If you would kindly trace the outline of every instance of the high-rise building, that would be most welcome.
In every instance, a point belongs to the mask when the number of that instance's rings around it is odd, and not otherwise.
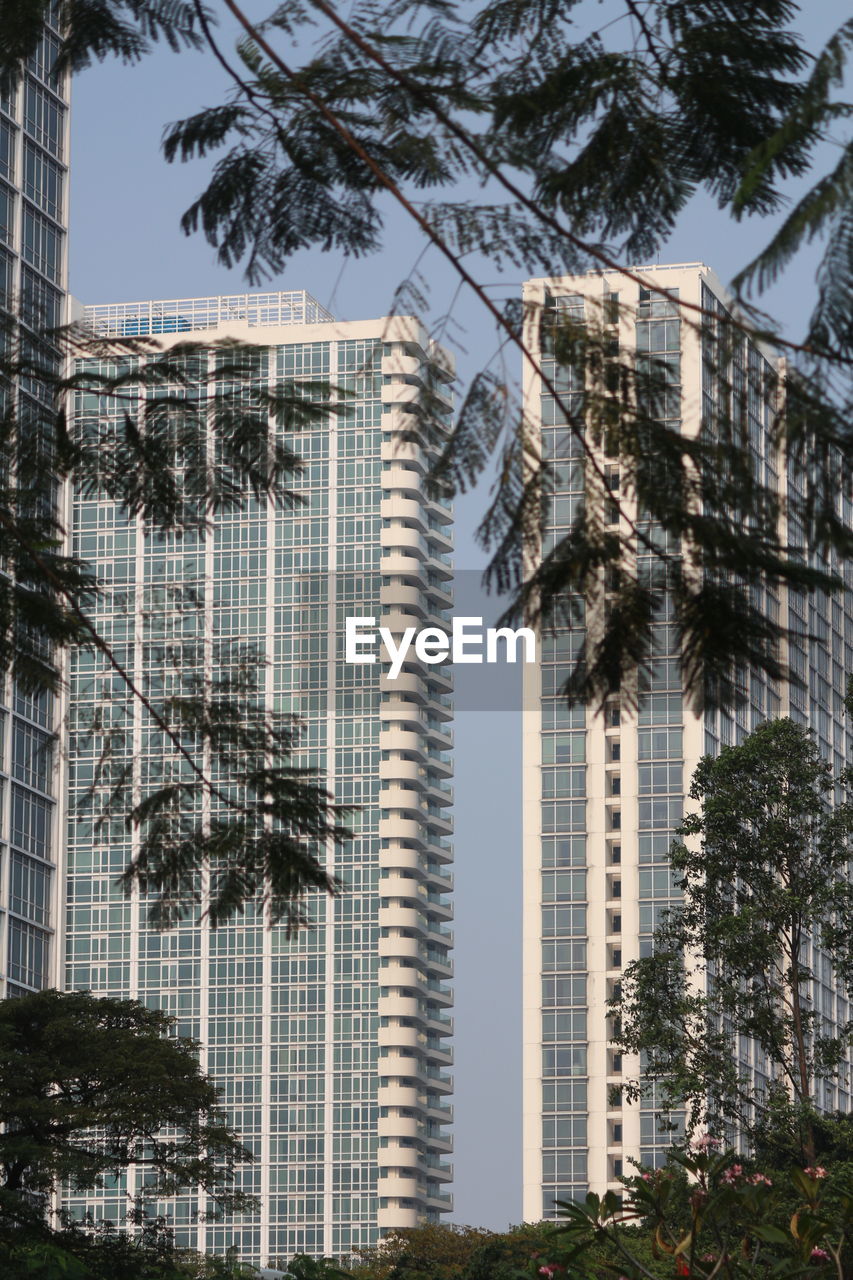
[[[637,1102],[613,1101],[612,1087],[638,1075],[638,1061],[622,1061],[611,1045],[613,1022],[607,1006],[625,965],[650,952],[652,935],[662,913],[680,894],[668,866],[668,850],[698,758],[737,743],[762,721],[786,715],[813,730],[825,756],[837,770],[851,755],[843,702],[853,634],[850,596],[752,588],[752,599],[765,614],[789,628],[787,660],[803,681],[798,687],[775,681],[760,669],[740,673],[742,698],[735,709],[695,711],[684,695],[677,643],[665,609],[655,619],[655,657],[649,691],[638,700],[615,696],[602,708],[568,705],[559,691],[584,640],[582,625],[542,636],[541,666],[525,668],[524,796],[524,1217],[531,1220],[552,1214],[555,1201],[616,1188],[634,1159],[652,1167],[662,1162],[674,1135],[657,1121],[653,1091]],[[784,497],[798,487],[798,476],[782,464],[771,443],[781,381],[772,355],[726,325],[727,295],[708,267],[698,263],[639,270],[648,288],[613,273],[530,280],[524,290],[531,319],[552,313],[606,328],[623,359],[653,357],[669,384],[658,400],[662,420],[691,436],[723,414],[746,415],[755,474]],[[584,388],[575,371],[562,369],[543,351],[542,368],[561,389],[562,408],[531,372],[524,391],[530,420],[539,424],[543,454],[554,462],[555,487],[542,547],[545,551],[569,528],[585,496],[582,445],[568,429],[564,409],[580,413]],[[637,508],[631,490],[620,482],[619,459],[601,456],[600,463],[623,511],[653,538],[664,537]],[[831,1023],[847,1022],[847,1001],[831,985],[828,967],[818,961],[813,999]],[[822,1084],[821,1106],[847,1108],[851,1099],[840,1086]],[[704,311],[703,324],[688,323],[677,301],[661,297],[655,286]],[[650,553],[637,545],[637,573],[651,566]],[[761,1084],[761,1064],[751,1063],[757,1084]],[[612,521],[623,519],[614,503]]]
[[[45,406],[50,411],[51,391],[37,370],[58,368],[59,350],[39,334],[64,323],[66,300],[66,237],[68,198],[69,85],[67,73],[52,74],[59,43],[55,8],[48,6],[46,26],[34,55],[22,64],[16,84],[0,96],[0,319],[4,353],[18,349],[33,371],[0,387],[0,416],[14,413],[22,435],[37,430]],[[57,984],[60,967],[61,920],[58,905],[62,884],[61,849],[61,799],[57,788],[58,762],[54,736],[60,720],[59,698],[47,690],[34,693],[15,686],[6,675],[0,682],[0,824],[0,997]]]
[[[218,513],[206,532],[158,533],[99,495],[74,495],[73,549],[93,564],[104,590],[91,616],[137,683],[149,690],[226,667],[253,645],[260,657],[266,707],[299,715],[305,723],[294,762],[319,768],[338,802],[355,806],[352,841],[326,850],[327,865],[347,886],[337,900],[317,894],[309,905],[314,924],[290,937],[252,907],[215,931],[191,918],[161,933],[150,927],[138,891],[126,899],[115,878],[133,856],[136,838],[120,820],[99,826],[87,810],[99,746],[86,729],[92,704],[106,707],[112,726],[121,724],[136,796],[164,778],[164,744],[141,707],[98,654],[75,652],[70,659],[67,987],[139,998],[176,1016],[180,1031],[201,1039],[203,1066],[221,1086],[230,1115],[257,1159],[240,1184],[259,1197],[259,1213],[200,1223],[204,1197],[188,1193],[160,1206],[184,1244],[219,1253],[234,1245],[245,1260],[266,1262],[299,1253],[340,1255],[376,1241],[382,1230],[435,1220],[449,1209],[450,963],[452,685],[441,669],[405,670],[393,681],[383,665],[347,665],[342,648],[345,616],[370,616],[392,629],[446,618],[451,598],[452,512],[426,495],[424,479],[432,446],[412,441],[413,414],[428,384],[433,415],[450,416],[452,361],[410,317],[338,323],[305,292],[88,306],[85,321],[103,338],[154,335],[164,344],[201,342],[181,384],[154,392],[131,379],[131,396],[193,395],[235,351],[215,343],[236,338],[253,345],[242,356],[241,386],[274,389],[286,381],[324,383],[344,391],[323,421],[297,430],[288,442],[305,462],[292,484],[303,501],[294,508],[249,496],[242,510]],[[74,1211],[121,1221],[144,1176],[133,1168],[115,1187],[73,1200]],[[80,393],[77,421],[122,419],[124,402]],[[145,358],[117,350],[109,365]]]

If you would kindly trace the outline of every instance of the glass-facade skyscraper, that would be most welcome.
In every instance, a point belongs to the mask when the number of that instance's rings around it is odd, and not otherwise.
[[[751,588],[759,609],[788,628],[787,659],[802,684],[776,682],[762,669],[738,672],[741,696],[736,709],[695,711],[684,695],[677,643],[665,607],[654,620],[655,656],[649,690],[638,699],[614,697],[602,708],[567,705],[560,689],[585,638],[582,625],[542,637],[541,665],[525,669],[524,774],[524,1217],[531,1221],[553,1213],[554,1202],[619,1188],[618,1177],[632,1173],[631,1159],[653,1166],[662,1162],[674,1132],[659,1124],[652,1090],[638,1102],[613,1102],[612,1087],[638,1074],[639,1062],[623,1061],[610,1045],[614,1025],[608,1006],[625,965],[647,953],[661,914],[679,894],[668,865],[668,851],[698,759],[739,741],[761,722],[784,714],[813,730],[823,753],[837,771],[850,755],[850,728],[844,717],[845,673],[853,669],[853,614],[849,596]],[[613,350],[666,371],[666,387],[658,399],[661,418],[690,436],[728,414],[748,429],[754,474],[783,498],[797,489],[799,477],[783,465],[772,444],[774,417],[781,408],[779,371],[771,354],[727,326],[726,294],[708,267],[698,263],[639,270],[649,289],[613,272],[528,281],[524,300],[532,319],[551,313],[609,328]],[[552,461],[555,487],[541,549],[545,551],[570,527],[586,494],[581,444],[569,431],[563,409],[531,373],[524,391],[529,420],[538,425],[543,455]],[[830,1026],[850,1018],[846,998],[833,987],[828,964],[815,955],[813,999]],[[664,536],[638,510],[616,458],[601,455],[608,487],[653,541]],[[559,387],[567,409],[580,412],[584,388],[573,369],[560,369],[545,351],[542,368]],[[840,1085],[821,1084],[820,1106],[849,1109],[850,1097]],[[655,293],[655,286],[704,311],[702,327],[685,321],[677,302]],[[745,1042],[742,1059],[760,1088],[764,1066]],[[651,559],[640,543],[635,570],[640,578]],[[853,515],[846,497],[838,513],[851,525]]]
[[[148,926],[138,890],[128,899],[116,882],[138,839],[122,822],[96,823],[98,752],[103,739],[89,733],[93,704],[121,731],[135,795],[163,781],[170,763],[162,738],[100,655],[75,651],[69,665],[67,987],[134,997],[167,1011],[203,1045],[202,1066],[220,1083],[229,1112],[257,1161],[241,1174],[244,1189],[259,1196],[259,1213],[202,1224],[203,1203],[191,1193],[159,1206],[184,1244],[218,1253],[233,1245],[244,1260],[265,1262],[299,1253],[340,1255],[376,1241],[381,1230],[436,1219],[449,1210],[450,979],[451,684],[439,668],[405,671],[393,682],[383,666],[346,665],[341,648],[344,617],[372,615],[393,630],[446,618],[451,601],[452,512],[424,491],[430,448],[405,431],[427,385],[438,421],[451,414],[452,363],[412,318],[337,323],[308,294],[297,292],[88,307],[85,322],[103,338],[154,335],[164,343],[201,342],[180,384],[153,392],[130,379],[131,395],[192,395],[234,351],[215,343],[232,337],[252,343],[242,360],[242,385],[273,389],[285,381],[325,383],[349,393],[322,421],[296,431],[289,442],[305,463],[292,483],[303,501],[296,508],[248,497],[243,510],[216,514],[206,532],[159,534],[96,493],[73,496],[73,550],[93,564],[103,589],[92,618],[141,687],[151,689],[225,669],[251,646],[259,655],[266,707],[299,715],[305,724],[294,762],[319,768],[339,803],[354,806],[352,841],[327,850],[327,865],[346,885],[338,899],[316,895],[309,906],[314,925],[290,937],[252,908],[216,931],[191,919],[161,933]],[[133,1169],[115,1187],[74,1200],[73,1210],[120,1222],[143,1174]],[[79,423],[122,419],[123,403],[80,392],[74,409]],[[117,350],[107,364],[143,359]]]
[[[32,372],[0,387],[0,412],[14,411],[22,435],[36,427],[45,406],[50,411],[52,393],[38,374],[38,366],[54,369],[60,357],[58,349],[37,335],[64,322],[66,308],[69,109],[68,73],[52,74],[59,41],[52,7],[35,54],[22,64],[16,85],[0,97],[0,314],[5,352],[15,349],[31,364]],[[7,675],[0,686],[0,997],[59,984],[62,918],[58,906],[62,888],[61,815],[55,735],[59,722],[59,698],[48,692],[32,693],[13,686]]]

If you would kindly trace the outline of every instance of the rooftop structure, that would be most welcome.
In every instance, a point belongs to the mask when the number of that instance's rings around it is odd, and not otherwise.
[[[191,298],[96,304],[84,306],[84,321],[102,336],[129,337],[190,332],[220,328],[236,323],[251,328],[312,324],[334,320],[334,316],[305,290],[293,290]]]

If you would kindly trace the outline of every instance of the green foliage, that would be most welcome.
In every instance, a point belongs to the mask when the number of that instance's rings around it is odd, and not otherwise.
[[[706,1138],[692,1151],[673,1157],[671,1167],[625,1179],[624,1197],[588,1195],[584,1204],[562,1204],[559,1234],[548,1265],[538,1271],[551,1280],[566,1273],[583,1280],[602,1276],[595,1250],[606,1246],[612,1259],[602,1273],[631,1280],[654,1280],[655,1275],[678,1275],[698,1280],[719,1276],[728,1280],[834,1276],[841,1280],[850,1273],[848,1238],[853,1217],[853,1185],[822,1167],[794,1168],[780,1177],[749,1171],[731,1150],[717,1155]],[[652,1241],[652,1264],[629,1230],[634,1223],[642,1223],[639,1241]],[[678,1190],[687,1174],[690,1190],[686,1217]]]
[[[0,1229],[0,1273],[9,1280],[176,1280],[251,1280],[259,1274],[251,1265],[239,1262],[231,1249],[223,1256],[204,1255],[176,1248],[171,1233],[161,1221],[143,1219],[133,1231],[118,1230],[110,1224],[66,1224],[55,1230],[34,1222],[7,1232]]]
[[[572,527],[551,546],[542,534],[562,464],[543,456],[508,378],[484,370],[475,375],[431,481],[445,496],[472,486],[492,467],[497,478],[479,535],[490,556],[488,581],[512,596],[507,617],[584,618],[587,639],[564,688],[569,698],[642,697],[655,677],[654,623],[666,617],[677,631],[685,686],[697,705],[739,701],[738,667],[759,666],[775,678],[786,675],[780,625],[753,602],[765,589],[842,590],[836,566],[853,548],[834,498],[851,492],[850,403],[851,148],[838,134],[853,110],[843,98],[853,27],[846,21],[814,57],[795,26],[808,12],[792,0],[625,0],[604,26],[593,0],[481,0],[474,8],[446,0],[363,0],[346,12],[324,0],[287,0],[257,26],[248,21],[234,60],[217,45],[213,12],[178,0],[61,0],[57,70],[113,55],[133,63],[159,39],[178,49],[207,48],[228,67],[234,88],[227,100],[167,128],[163,147],[170,162],[214,157],[211,181],[184,215],[184,230],[202,232],[226,265],[242,264],[253,282],[284,269],[291,254],[307,247],[361,255],[381,248],[385,203],[395,200],[484,305],[498,332],[542,377],[582,472],[584,495]],[[321,415],[328,388],[310,405],[296,387],[239,395],[241,371],[255,355],[225,350],[211,399],[190,395],[198,348],[111,342],[89,351],[111,368],[82,382],[56,380],[56,342],[30,332],[1,373],[36,377],[57,396],[42,424],[3,423],[0,553],[14,572],[0,581],[0,661],[29,686],[56,683],[52,656],[57,646],[87,644],[108,652],[85,615],[93,587],[85,565],[63,556],[48,477],[72,479],[85,492],[102,491],[162,529],[194,528],[252,495],[287,494],[287,476],[297,468],[298,441],[277,433]],[[126,877],[155,892],[155,917],[165,924],[198,905],[200,867],[214,871],[213,923],[226,918],[262,889],[273,918],[299,924],[306,891],[327,887],[317,846],[345,834],[320,782],[286,767],[293,726],[265,720],[249,694],[187,689],[179,701],[147,703],[179,775],[138,805],[131,819],[143,829],[142,854]],[[702,333],[720,389],[719,407],[689,439],[664,411],[672,389],[665,360],[614,350],[613,316],[590,316],[583,325],[492,303],[470,262],[536,268],[548,275],[597,267],[637,287],[643,277],[624,264],[656,254],[691,199],[702,190],[735,220],[785,212],[781,227],[738,279],[740,316],[710,317],[661,295],[654,305]],[[745,333],[796,354],[798,365],[771,388],[777,413],[770,442],[801,483],[784,502],[753,464],[747,406],[739,375]],[[800,344],[792,344],[745,299],[768,285],[814,239],[823,239],[817,303]],[[13,79],[39,42],[47,0],[0,0],[0,73]],[[143,383],[150,394],[141,420],[131,406],[107,425],[103,403],[69,429],[63,397],[81,392],[113,402]],[[237,770],[228,787],[216,788],[179,736],[186,730]],[[209,831],[185,816],[202,792],[224,809]],[[435,440],[435,417],[426,388],[411,436]],[[613,496],[601,460],[618,460],[622,496]],[[237,706],[253,723],[247,742],[234,725]],[[809,187],[786,209],[790,178]],[[822,146],[830,138],[839,152],[824,171]],[[122,778],[110,777],[111,795],[127,803]]]
[[[484,0],[472,9],[446,0],[366,0],[344,15],[326,0],[288,0],[255,26],[246,17],[235,62],[217,45],[213,14],[199,7],[148,0],[68,0],[59,8],[69,27],[59,57],[77,67],[109,51],[131,61],[161,35],[177,47],[204,43],[229,68],[234,86],[230,99],[169,127],[163,144],[169,161],[217,155],[210,183],[184,216],[185,231],[201,230],[226,265],[244,264],[251,281],[284,270],[291,254],[308,247],[362,255],[382,247],[384,201],[389,194],[480,298],[501,334],[542,370],[544,357],[524,329],[531,318],[493,305],[466,264],[473,254],[488,264],[512,263],[550,275],[600,266],[618,275],[626,262],[653,258],[696,191],[705,190],[735,219],[767,216],[785,207],[790,178],[810,182],[766,247],[735,281],[740,290],[765,289],[809,240],[825,238],[817,304],[799,349],[800,366],[786,388],[791,420],[775,429],[804,483],[783,542],[777,529],[778,499],[753,471],[745,418],[733,388],[731,422],[706,423],[694,442],[664,424],[633,360],[612,359],[612,336],[588,326],[583,362],[589,373],[582,410],[554,387],[569,432],[584,445],[586,500],[574,526],[525,590],[525,572],[554,483],[548,463],[531,457],[530,431],[505,379],[477,374],[434,480],[452,490],[467,487],[497,460],[497,484],[480,532],[491,557],[490,581],[513,591],[515,616],[534,599],[546,612],[566,592],[581,596],[594,615],[586,651],[566,687],[570,697],[589,699],[647,682],[652,665],[650,616],[668,594],[685,650],[684,680],[696,699],[737,700],[734,666],[753,663],[782,675],[779,626],[752,606],[752,587],[839,588],[820,558],[829,549],[848,555],[850,541],[827,496],[849,488],[850,143],[836,135],[852,110],[842,98],[853,29],[846,21],[814,57],[795,28],[804,11],[794,0],[626,0],[603,28],[593,0]],[[605,434],[625,476],[623,493],[638,503],[639,519],[616,530],[601,527],[608,499],[589,444]],[[35,47],[43,6],[7,0],[0,63],[11,71]],[[768,318],[746,308],[754,335],[789,346]],[[829,137],[842,151],[827,172],[818,172]],[[708,317],[682,307],[682,321],[709,333]],[[736,350],[744,321],[734,321],[724,338]],[[651,549],[652,570],[637,568],[635,556]],[[468,197],[472,180],[488,194],[476,203]],[[618,580],[603,602],[602,582]],[[653,547],[647,528],[665,533]]]
[[[49,990],[0,1003],[0,1225],[12,1226],[39,1221],[40,1206],[58,1180],[75,1192],[103,1185],[104,1178],[119,1175],[131,1164],[145,1171],[148,1193],[153,1197],[200,1185],[222,1206],[246,1207],[246,1197],[232,1189],[235,1166],[250,1158],[223,1115],[216,1086],[199,1070],[197,1042],[170,1034],[175,1020],[136,1002]]]
[[[296,1254],[288,1261],[280,1261],[273,1265],[294,1280],[345,1280],[350,1276],[350,1272],[342,1269],[335,1259],[326,1257],[314,1257],[304,1254]]]
[[[351,1267],[351,1273],[358,1280],[520,1280],[525,1274],[530,1258],[549,1247],[553,1230],[549,1223],[514,1226],[504,1232],[492,1232],[484,1229],[465,1226],[428,1224],[418,1227],[391,1231],[375,1248],[355,1250],[357,1261]]]
[[[364,254],[381,245],[381,193],[390,192],[471,288],[479,289],[462,258],[543,266],[546,275],[601,265],[618,275],[621,262],[653,257],[693,195],[703,187],[735,218],[773,214],[785,204],[785,181],[809,175],[818,147],[851,109],[839,100],[850,43],[849,23],[842,26],[815,60],[792,27],[800,8],[790,0],[632,3],[600,33],[590,5],[498,0],[465,11],[451,4],[363,4],[346,20],[324,0],[295,0],[255,28],[246,20],[234,101],[169,127],[166,158],[185,160],[221,148],[212,182],[184,217],[186,231],[202,230],[225,264],[244,262],[251,280],[282,270],[291,252],[312,244]],[[830,546],[842,554],[850,537],[829,511],[844,456],[850,393],[832,373],[849,358],[850,147],[842,144],[842,157],[798,203],[766,250],[738,278],[743,289],[768,285],[807,239],[828,236],[817,306],[803,345],[807,356],[797,374],[795,431],[779,423],[778,436],[805,482],[786,541],[780,537],[776,494],[754,475],[743,413],[733,392],[731,421],[706,422],[696,441],[660,421],[660,395],[649,394],[649,370],[612,357],[612,335],[588,325],[583,350],[557,362],[587,371],[583,409],[551,385],[569,431],[583,445],[586,499],[576,521],[531,580],[527,572],[554,483],[548,461],[531,457],[529,426],[490,373],[475,375],[435,479],[464,490],[497,461],[498,480],[479,534],[491,557],[489,581],[515,595],[506,620],[541,606],[544,617],[566,592],[580,595],[593,614],[585,649],[565,689],[571,699],[588,700],[647,685],[653,663],[650,622],[668,596],[684,648],[685,683],[697,700],[737,701],[734,664],[757,665],[782,676],[778,625],[753,606],[751,587],[839,588],[818,557]],[[641,516],[629,530],[603,527],[610,499],[589,444],[606,436]],[[525,335],[526,320],[501,314],[478,289],[500,332],[542,371],[544,356]],[[305,60],[292,66],[292,37],[320,28]],[[473,179],[486,184],[493,201],[476,203],[452,190]],[[780,338],[767,318],[752,312],[754,330],[770,343]],[[411,192],[441,187],[442,199],[414,209]],[[650,545],[648,530],[660,527],[677,552]],[[683,321],[709,333],[707,317],[681,309]],[[734,351],[743,340],[736,321],[724,337]],[[643,549],[653,551],[650,573],[634,561]],[[615,580],[604,603],[603,581]]]
[[[687,1106],[689,1130],[707,1126],[712,1133],[736,1132],[742,1135],[785,1134],[799,1155],[815,1160],[814,1092],[821,1081],[836,1078],[853,1037],[850,1024],[829,1035],[807,993],[812,976],[805,944],[811,939],[831,960],[834,982],[848,992],[853,984],[853,889],[848,876],[853,820],[849,773],[834,780],[811,735],[788,719],[760,725],[742,744],[701,760],[689,793],[700,807],[682,822],[670,855],[673,879],[683,893],[655,933],[653,954],[628,966],[612,1006],[618,1018],[616,1041],[624,1053],[643,1053],[644,1080],[656,1082],[662,1112]],[[759,1090],[739,1062],[738,1037],[750,1037],[766,1064],[767,1089]],[[638,1098],[646,1086],[638,1079],[625,1087],[628,1097]]]
[[[54,7],[50,0],[3,0],[0,28],[0,83],[5,88],[19,76],[21,63],[34,54],[42,37],[45,20],[51,8],[55,8],[55,24],[64,34],[53,70],[58,72],[65,68],[76,70],[109,56],[118,56],[126,63],[136,63],[151,50],[153,44],[161,40],[174,50],[200,48],[199,8],[182,0],[58,0]]]
[[[97,693],[75,727],[95,745],[97,762],[90,793],[76,818],[96,825],[124,819],[143,833],[138,853],[124,881],[144,885],[151,921],[165,926],[197,909],[202,868],[211,873],[202,908],[215,926],[253,899],[275,920],[293,927],[306,921],[304,899],[310,890],[336,891],[336,882],[323,869],[324,842],[348,838],[342,813],[315,773],[289,764],[300,728],[294,718],[264,712],[260,655],[246,647],[217,644],[213,656],[222,676],[204,683],[188,678],[164,646],[162,674],[142,691],[97,632],[90,615],[100,591],[85,563],[64,555],[58,485],[67,481],[82,497],[107,496],[127,515],[139,517],[161,536],[202,531],[221,513],[236,512],[261,499],[292,509],[300,499],[290,484],[302,467],[294,447],[301,429],[326,418],[330,391],[328,384],[281,381],[272,389],[257,374],[266,349],[227,342],[217,344],[213,371],[208,370],[209,348],[183,342],[163,351],[151,340],[104,340],[74,329],[53,338],[36,367],[25,332],[0,356],[0,376],[13,380],[38,374],[42,402],[20,423],[11,410],[0,425],[0,451],[8,464],[0,472],[0,552],[11,572],[0,576],[0,663],[25,689],[57,688],[56,651],[67,646],[96,649],[146,712],[163,753],[162,781],[134,793],[130,747],[134,711],[105,707]],[[203,600],[185,590],[174,592],[173,607],[185,615],[203,609]],[[117,610],[128,609],[127,595],[117,588],[112,594]],[[213,804],[213,819],[202,821],[203,800]],[[64,349],[72,372],[63,374],[58,360]],[[338,411],[345,414],[347,395],[342,391]]]

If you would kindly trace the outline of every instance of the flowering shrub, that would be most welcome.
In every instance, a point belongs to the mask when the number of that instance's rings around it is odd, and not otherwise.
[[[555,1248],[546,1265],[538,1258],[538,1275],[551,1280],[560,1272],[570,1280],[600,1280],[602,1245],[619,1264],[605,1268],[619,1280],[658,1280],[668,1276],[704,1280],[830,1280],[833,1271],[839,1280],[851,1280],[844,1246],[853,1226],[853,1190],[834,1183],[825,1167],[813,1166],[770,1177],[762,1172],[749,1172],[732,1152],[718,1152],[716,1140],[702,1137],[687,1152],[674,1156],[670,1169],[642,1172],[626,1180],[623,1197],[610,1192],[601,1198],[591,1193],[582,1204],[561,1203],[559,1224],[555,1229]],[[673,1170],[688,1175],[687,1218],[672,1192],[676,1182]],[[650,1265],[645,1251],[637,1248],[639,1225],[652,1237],[654,1265]]]

